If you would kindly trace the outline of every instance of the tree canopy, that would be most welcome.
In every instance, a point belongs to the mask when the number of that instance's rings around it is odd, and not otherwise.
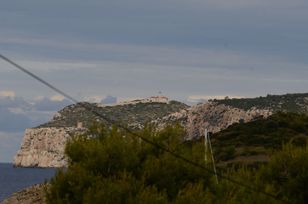
[[[48,203],[92,203],[172,203],[177,204],[192,203],[281,203],[281,200],[293,203],[308,203],[308,150],[306,143],[301,145],[288,143],[273,152],[268,163],[252,168],[246,166],[238,167],[226,167],[218,172],[223,175],[253,188],[257,191],[251,191],[244,187],[220,178],[218,185],[214,176],[203,169],[192,165],[176,158],[169,154],[115,127],[109,128],[99,125],[94,125],[86,135],[76,137],[67,144],[66,153],[69,158],[69,164],[67,168],[59,170],[56,175],[50,182],[50,187],[47,192]],[[151,126],[146,126],[143,130],[136,133],[143,137],[167,148],[171,151],[199,164],[204,164],[204,145],[202,141],[188,142],[183,141],[185,130],[179,126],[170,126],[160,131],[155,131]],[[259,192],[264,192],[274,195],[277,199],[269,197]],[[211,168],[211,164],[207,164],[206,168]]]

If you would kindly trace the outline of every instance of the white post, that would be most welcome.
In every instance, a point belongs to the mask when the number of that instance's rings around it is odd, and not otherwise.
[[[216,168],[214,157],[213,153],[210,139],[210,135],[208,133],[208,139],[211,155],[213,165],[213,169],[215,174],[217,185],[218,183],[218,178]]]
[[[208,131],[206,128],[204,134],[204,138],[205,152],[205,162],[207,165],[208,161],[208,157],[207,159],[208,151]]]

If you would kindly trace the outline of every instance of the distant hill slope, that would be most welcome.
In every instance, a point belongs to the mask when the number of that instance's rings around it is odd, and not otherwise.
[[[280,111],[283,112],[290,112],[308,114],[308,93],[299,93],[297,94],[273,95],[268,95],[264,97],[235,99],[211,100],[206,103],[193,106],[187,110],[182,112],[170,115],[164,118],[159,122],[162,124],[179,122],[185,126],[188,132],[186,140],[197,139],[204,135],[204,130],[207,129],[211,132],[217,133],[235,123],[242,122],[248,122],[260,118],[266,118],[271,115]]]
[[[154,122],[163,126],[170,123],[179,123],[186,127],[188,131],[188,139],[198,138],[203,134],[205,127],[213,132],[218,132],[239,121],[248,122],[259,117],[266,117],[279,111],[286,112],[291,112],[308,114],[308,92],[301,94],[268,95],[264,97],[250,98],[234,99],[214,100],[207,103],[190,107],[183,103],[175,101],[171,101],[168,103],[159,103],[155,102],[147,103],[125,104],[101,107],[97,104],[81,103],[68,106],[57,113],[52,120],[47,123],[41,125],[37,128],[42,128],[51,127],[55,128],[66,127],[76,127],[78,122],[82,122],[84,127],[88,127],[95,121],[105,123],[107,122],[83,108],[82,105],[90,106],[96,111],[115,121],[134,129],[141,128],[145,123]]]
[[[20,149],[15,157],[14,162],[15,166],[24,166],[55,167],[64,166],[67,162],[64,153],[64,149],[66,142],[70,139],[72,134],[83,133],[95,121],[104,123],[108,125],[104,120],[95,116],[90,112],[85,110],[83,105],[91,106],[96,111],[117,122],[132,129],[139,129],[143,127],[145,123],[155,124],[160,129],[169,124],[179,123],[188,131],[185,140],[196,140],[203,136],[206,128],[211,132],[216,133],[227,128],[236,123],[245,123],[262,118],[267,118],[278,111],[308,114],[308,93],[306,94],[289,94],[277,96],[270,95],[251,99],[238,99],[216,100],[190,107],[183,103],[175,101],[163,102],[156,102],[144,100],[147,103],[137,101],[116,105],[103,107],[98,104],[85,103],[72,105],[65,108],[58,112],[51,121],[34,128],[27,129]],[[226,147],[221,143],[220,147],[224,148],[222,152],[228,151],[232,153],[232,147]],[[241,149],[238,147],[235,153],[240,154]],[[223,161],[223,156],[218,155],[220,160]],[[266,155],[263,156],[263,160],[266,160]],[[262,155],[258,153],[257,157],[261,157]],[[231,134],[230,137],[236,137]],[[262,148],[259,152],[263,151]]]
[[[88,127],[95,121],[99,122],[106,123],[103,119],[96,116],[84,108],[83,105],[90,106],[96,111],[112,120],[117,121],[122,124],[134,128],[140,128],[146,123],[156,120],[175,112],[188,108],[189,106],[183,103],[175,101],[171,101],[168,103],[162,103],[156,102],[146,103],[128,104],[122,105],[108,106],[102,107],[96,104],[85,103],[81,103],[68,106],[58,112],[50,122],[41,125],[37,128],[56,127],[75,127],[78,122],[82,122],[84,127]]]
[[[303,114],[291,113],[284,113],[280,112],[272,115],[266,119],[261,119],[246,123],[237,123],[222,131],[212,135],[212,144],[216,160],[220,165],[237,164],[253,164],[267,161],[269,156],[273,150],[281,148],[283,144],[290,142],[299,145],[307,144],[305,143],[308,138],[308,116]]]
[[[101,107],[99,104],[81,103],[71,105],[58,112],[50,122],[43,124],[38,127],[26,129],[21,147],[14,158],[14,166],[33,167],[62,167],[67,165],[67,159],[64,153],[67,141],[72,138],[72,135],[81,134],[85,133],[87,130],[95,121],[110,126],[107,122],[85,109],[84,106],[88,106],[110,119],[117,121],[117,125],[121,124],[132,129],[141,129],[145,123],[158,120],[172,113],[185,109],[189,107],[185,104],[175,101],[171,101],[167,103],[155,102],[125,104]]]
[[[254,107],[258,109],[268,109],[274,112],[281,111],[285,112],[308,113],[308,93],[296,93],[296,94],[274,95],[268,95],[264,97],[250,98],[234,99],[214,100],[212,101],[218,104],[222,104],[226,105],[245,110],[248,110]]]

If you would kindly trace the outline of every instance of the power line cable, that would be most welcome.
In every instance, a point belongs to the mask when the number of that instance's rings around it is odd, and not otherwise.
[[[11,64],[20,70],[36,80],[40,82],[51,89],[65,97],[75,103],[79,103],[80,102],[69,95],[62,91],[46,81],[41,78],[28,70],[14,62],[8,58],[0,54],[0,58],[1,58],[5,61]]]
[[[211,174],[215,175],[215,172],[211,170],[200,164],[190,160],[174,152],[169,149],[146,138],[140,135],[114,120],[105,116],[94,109],[93,105],[89,104],[81,103],[73,97],[61,90],[27,69],[23,67],[1,54],[0,53],[0,58],[7,62],[26,74],[43,84],[49,88],[62,95],[73,102],[80,105],[82,107],[96,116],[101,118],[107,122],[115,125],[124,130],[132,135],[153,146],[163,151],[168,153],[174,157],[187,163],[191,165],[202,169]],[[287,201],[279,198],[273,194],[257,189],[249,185],[241,183],[240,181],[235,180],[220,173],[216,173],[217,176],[232,183],[236,184],[245,188],[251,192],[261,193],[262,194],[284,203],[290,203]]]

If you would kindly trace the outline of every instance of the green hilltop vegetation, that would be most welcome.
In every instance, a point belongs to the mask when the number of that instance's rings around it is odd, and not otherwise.
[[[223,100],[212,100],[215,102],[219,104],[229,105],[230,106],[241,109],[248,110],[254,107],[258,109],[268,109],[274,111],[272,112],[284,111],[282,112],[308,113],[308,93],[300,93],[296,94],[276,95],[268,95],[265,97],[250,98],[232,99],[227,98]]]
[[[154,120],[159,119],[172,113],[189,107],[185,104],[180,102],[175,101],[171,101],[168,103],[159,103],[157,102],[120,105],[101,107],[96,104],[93,104],[85,102],[71,105],[59,111],[59,116],[55,118],[49,122],[39,126],[39,128],[46,127],[75,127],[78,122],[82,122],[85,127],[90,127],[93,121],[103,123],[106,125],[111,125],[102,119],[96,116],[92,113],[86,110],[84,106],[90,107],[93,110],[99,113],[108,117],[108,118],[124,125],[127,125],[134,128],[138,128],[139,126]]]
[[[266,119],[261,119],[246,123],[237,123],[224,130],[213,135],[212,138],[213,151],[217,161],[220,165],[241,164],[255,164],[261,162],[267,162],[271,154],[274,150],[281,149],[282,145],[290,142],[297,145],[306,145],[306,142],[308,134],[308,118],[305,114],[287,113],[279,112]]]
[[[183,103],[176,101],[171,101],[168,103],[161,103],[155,102],[108,106],[102,107],[97,104],[95,104],[84,102],[68,106],[61,110],[51,121],[39,126],[39,128],[44,127],[75,127],[78,122],[82,122],[84,127],[89,127],[94,121],[110,125],[100,118],[85,110],[84,106],[86,106],[101,114],[106,116],[112,120],[134,129],[139,129],[143,127],[143,125],[152,121],[158,120],[172,113],[187,109],[189,106]],[[308,115],[308,93],[303,94],[270,95],[265,97],[251,98],[235,99],[213,100],[212,102],[218,104],[222,104],[245,110],[248,110],[254,107],[257,109],[266,109],[270,110],[274,113],[279,111],[284,112],[304,113]],[[167,123],[180,122],[187,119],[183,118],[178,121],[167,121]]]
[[[47,190],[47,200],[49,204],[72,203],[76,204],[83,203],[99,203],[114,204],[121,203],[154,204],[158,203],[165,204],[170,203],[174,204],[225,203],[285,203],[308,203],[308,149],[306,143],[308,128],[308,116],[292,113],[277,113],[267,119],[262,119],[245,124],[235,124],[224,131],[213,136],[213,146],[218,163],[225,162],[243,156],[266,154],[268,158],[263,162],[253,166],[243,163],[239,165],[223,165],[218,168],[218,174],[232,179],[243,185],[236,184],[220,177],[217,184],[213,174],[201,168],[185,162],[139,139],[134,136],[115,127],[111,129],[102,125],[94,124],[85,135],[77,137],[67,144],[66,153],[69,158],[69,168],[61,169],[50,182],[50,186]],[[183,142],[184,131],[182,127],[178,126],[169,126],[158,132],[147,126],[142,130],[135,131],[137,134],[189,160],[204,166],[212,170],[212,164],[204,162],[204,141],[190,141]],[[255,190],[249,190],[242,185],[249,186]],[[222,145],[222,152],[217,148]]]

